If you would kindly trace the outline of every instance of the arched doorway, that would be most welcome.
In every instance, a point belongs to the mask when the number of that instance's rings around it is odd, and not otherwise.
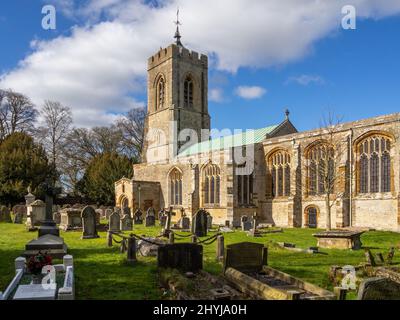
[[[129,206],[129,200],[125,197],[124,197],[121,202],[121,207],[124,208],[128,208]]]
[[[315,206],[310,206],[306,208],[305,213],[305,222],[307,227],[312,228],[317,228],[318,226],[318,221],[319,211],[317,207]]]

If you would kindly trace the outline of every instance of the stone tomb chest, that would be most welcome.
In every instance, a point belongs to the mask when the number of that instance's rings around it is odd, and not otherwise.
[[[68,209],[65,209],[61,210],[61,220],[60,227],[63,231],[67,231],[78,230],[82,228],[82,216],[81,218],[82,209],[66,208]],[[100,223],[100,213],[96,211],[96,224],[99,225]]]
[[[364,233],[359,231],[354,231],[340,230],[336,231],[332,230],[333,231],[327,231],[319,233],[312,235],[318,239],[318,247],[322,248],[331,249],[345,249],[360,250],[362,247],[360,236]]]

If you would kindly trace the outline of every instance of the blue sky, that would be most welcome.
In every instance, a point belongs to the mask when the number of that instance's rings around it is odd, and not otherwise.
[[[219,39],[209,38],[217,23],[210,19],[202,35],[190,24],[202,23],[201,18],[192,18],[189,3],[182,14],[182,32],[184,45],[209,54],[211,58],[209,78],[210,101],[209,106],[213,128],[258,128],[283,121],[286,106],[291,112],[291,120],[300,131],[319,127],[322,116],[330,110],[350,121],[400,111],[399,105],[400,43],[398,36],[400,25],[399,7],[395,4],[375,15],[376,8],[362,8],[363,16],[357,19],[357,30],[344,30],[340,28],[340,11],[327,21],[313,17],[315,28],[326,28],[311,39],[304,39],[304,50],[296,51],[286,41],[279,25],[262,35],[252,32],[262,20],[256,19],[244,34],[230,34],[228,28],[222,38],[239,42],[227,50],[212,44]],[[114,7],[96,8],[87,0],[88,8],[69,0],[47,1],[57,6],[57,30],[47,32],[41,28],[42,6],[48,2],[25,0],[6,1],[0,2],[0,38],[2,42],[0,53],[0,87],[5,86],[27,94],[39,105],[44,98],[57,99],[73,108],[76,126],[90,126],[108,124],[119,114],[127,111],[130,107],[146,104],[146,92],[145,65],[147,56],[172,42],[175,3],[148,11],[150,16],[154,12],[162,16],[171,13],[167,18],[164,29],[152,37],[144,33],[149,28],[146,19],[132,12],[132,21],[120,13],[129,5],[139,8],[136,0],[112,0]],[[107,28],[113,28],[116,37],[130,35],[125,48],[125,41],[96,48],[93,53],[87,48],[81,54],[82,42],[90,47],[90,40],[98,46],[98,39],[107,39]],[[129,72],[122,71],[116,75],[99,69],[110,60],[102,60],[103,53],[99,50],[110,51],[109,55],[117,60],[126,59],[126,68]],[[64,56],[53,62],[51,55],[41,64],[38,59],[62,47]],[[238,95],[239,87],[252,88],[257,91],[246,98]],[[231,59],[229,50],[244,51],[239,55]],[[59,66],[70,63],[77,68],[75,76],[69,66]],[[295,51],[290,57],[279,59],[291,50]],[[37,40],[41,45],[31,46],[32,40]],[[142,3],[140,9],[147,10],[151,8]],[[80,62],[84,68],[84,76],[80,74]],[[99,74],[104,75],[104,79],[97,83]],[[110,89],[109,98],[102,86]],[[218,21],[220,27],[229,26]],[[309,33],[316,32],[310,25]],[[273,38],[275,30],[278,37]],[[139,42],[133,42],[137,36]],[[130,51],[131,47],[139,49]]]

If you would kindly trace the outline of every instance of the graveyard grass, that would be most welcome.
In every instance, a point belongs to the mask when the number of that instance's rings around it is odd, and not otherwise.
[[[106,232],[99,232],[100,238],[91,240],[80,240],[81,232],[60,233],[69,247],[69,253],[73,255],[76,273],[76,299],[121,300],[133,299],[137,300],[152,299],[163,299],[163,293],[159,286],[156,264],[156,258],[146,258],[139,255],[137,264],[133,267],[126,264],[126,254],[120,254],[118,244],[109,249],[106,244]],[[357,265],[365,261],[364,250],[355,251],[345,250],[321,250],[323,253],[313,255],[288,251],[277,246],[275,242],[286,242],[295,243],[297,247],[306,248],[316,245],[316,239],[311,235],[319,230],[303,229],[285,229],[283,233],[267,234],[260,238],[250,238],[243,232],[225,233],[225,245],[246,241],[262,243],[269,247],[269,265],[272,267],[332,291],[328,278],[329,267],[333,265]],[[36,237],[37,233],[30,233],[25,230],[25,226],[6,223],[0,223],[0,291],[4,291],[14,275],[14,259],[21,255],[27,242]],[[370,248],[373,253],[381,252],[386,256],[390,247],[400,244],[400,234],[388,232],[373,231],[364,234],[361,239],[365,248]],[[221,275],[222,265],[215,260],[216,252],[216,243],[204,247],[204,269],[212,274]],[[157,236],[161,229],[157,227],[147,228],[143,226],[134,226],[134,232],[138,235]],[[395,265],[400,263],[400,257],[397,250],[394,260]],[[355,298],[353,293],[349,298]]]

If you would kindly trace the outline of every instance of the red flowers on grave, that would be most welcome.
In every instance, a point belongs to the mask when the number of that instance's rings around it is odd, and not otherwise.
[[[31,274],[36,275],[40,275],[43,267],[48,265],[52,265],[52,257],[46,253],[42,254],[44,253],[39,252],[39,253],[35,255],[30,257],[26,264],[27,265],[27,269]]]

